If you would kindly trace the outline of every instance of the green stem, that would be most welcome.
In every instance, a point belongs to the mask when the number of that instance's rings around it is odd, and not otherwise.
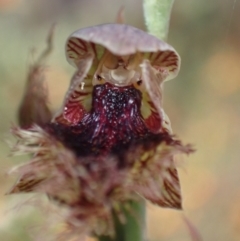
[[[145,239],[145,231],[146,233],[145,226],[145,205],[144,201],[136,202],[138,201],[130,201],[127,206],[129,208],[122,207],[126,219],[126,223],[121,223],[118,218],[116,214],[114,214],[115,236],[112,238],[108,236],[102,236],[97,239],[100,241],[144,241]]]
[[[169,24],[171,11],[174,0],[143,0],[144,15],[147,28],[149,33],[153,34],[154,35],[160,39],[166,40],[167,39]]]

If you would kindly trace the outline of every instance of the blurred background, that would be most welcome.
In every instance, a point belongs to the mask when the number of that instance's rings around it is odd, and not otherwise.
[[[189,231],[184,220],[184,216],[194,225],[205,241],[231,241],[240,240],[240,88],[240,1],[234,0],[177,0],[174,5],[169,32],[169,43],[173,45],[179,53],[182,59],[182,66],[179,76],[175,79],[165,84],[164,103],[165,109],[171,119],[174,132],[186,143],[192,143],[198,151],[187,158],[179,156],[179,167],[183,197],[184,212],[164,209],[148,204],[148,236],[150,241],[191,241]],[[64,50],[65,42],[70,33],[80,28],[103,23],[113,22],[120,7],[125,5],[127,23],[145,30],[141,0],[4,0],[0,0],[0,153],[0,241],[29,241],[33,240],[29,231],[33,226],[40,224],[42,220],[36,208],[31,207],[20,210],[16,204],[25,200],[27,196],[3,196],[15,180],[5,175],[8,169],[24,159],[9,157],[9,149],[5,141],[11,139],[9,129],[12,124],[16,122],[16,112],[20,102],[24,87],[29,64],[33,62],[37,55],[45,46],[45,39],[50,27],[53,23],[57,24],[54,42],[54,51],[49,60],[46,76],[50,97],[50,102],[53,109],[57,109],[60,105],[74,69],[66,62]]]

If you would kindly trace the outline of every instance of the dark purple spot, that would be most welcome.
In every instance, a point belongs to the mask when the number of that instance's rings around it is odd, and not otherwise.
[[[110,154],[116,154],[122,160],[121,156],[132,146],[141,144],[147,149],[151,149],[153,144],[155,146],[159,143],[164,140],[170,141],[170,135],[166,138],[165,134],[154,134],[146,126],[140,111],[142,95],[141,92],[132,86],[122,87],[117,87],[107,83],[103,85],[96,85],[93,90],[92,107],[91,111],[76,125],[72,127],[57,123],[50,123],[47,128],[56,138],[61,140],[64,144],[74,151],[78,157],[87,156],[104,156]]]

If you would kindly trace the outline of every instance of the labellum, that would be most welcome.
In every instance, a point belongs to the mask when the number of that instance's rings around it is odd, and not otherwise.
[[[182,209],[179,180],[173,158],[176,153],[189,153],[193,150],[189,145],[184,146],[172,136],[169,120],[163,109],[162,102],[162,86],[164,81],[174,78],[178,73],[180,66],[180,58],[176,51],[168,44],[145,32],[128,25],[120,24],[105,24],[79,30],[73,33],[66,42],[66,54],[68,62],[76,68],[62,106],[52,119],[39,127],[33,124],[30,128],[23,130],[16,128],[11,129],[19,141],[14,148],[15,152],[34,154],[30,162],[13,170],[21,175],[19,180],[9,193],[30,192],[38,192],[45,193],[51,198],[66,206],[70,209],[70,217],[84,224],[88,233],[90,225],[94,234],[107,234],[111,225],[111,211],[122,202],[134,199],[139,195],[160,206],[178,209]],[[108,228],[102,228],[103,219]]]

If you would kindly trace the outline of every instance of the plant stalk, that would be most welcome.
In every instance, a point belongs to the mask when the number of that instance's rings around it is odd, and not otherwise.
[[[143,0],[143,6],[145,22],[149,33],[159,38],[159,39],[166,40],[167,38],[169,26],[171,11],[174,1],[175,0]]]
[[[144,241],[145,239],[145,232],[146,234],[145,226],[146,228],[145,219],[146,221],[145,214],[145,203],[142,199],[142,201],[132,201],[127,203],[127,208],[123,207],[122,208],[126,221],[125,223],[121,223],[119,219],[115,213],[114,216],[114,220],[115,236],[113,237],[105,236],[101,236],[97,239],[100,241]]]

